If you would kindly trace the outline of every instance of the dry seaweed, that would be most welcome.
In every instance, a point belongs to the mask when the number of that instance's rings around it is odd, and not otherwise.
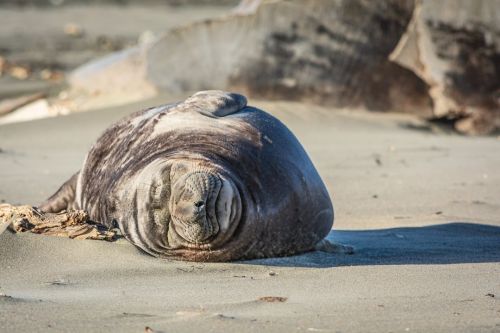
[[[0,204],[0,225],[7,225],[15,232],[29,232],[54,236],[67,237],[73,239],[88,239],[114,241],[118,238],[117,232],[109,229],[102,225],[90,221],[87,213],[81,210],[69,211],[64,211],[57,213],[44,213],[35,207],[27,206],[13,206],[9,204]]]

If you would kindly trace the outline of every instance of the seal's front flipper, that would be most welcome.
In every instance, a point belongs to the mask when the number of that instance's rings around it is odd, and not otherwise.
[[[66,210],[75,209],[75,195],[76,185],[79,173],[77,172],[57,190],[57,192],[48,199],[45,202],[38,206],[40,210],[46,213],[57,213],[61,211]]]
[[[339,254],[349,254],[349,255],[354,253],[354,248],[350,246],[346,245],[339,244],[331,242],[326,239],[322,240],[316,244],[315,249],[317,251]]]
[[[235,93],[231,93],[218,90],[210,90],[206,91],[200,91],[188,98],[182,105],[189,109],[194,109],[200,113],[209,117],[214,118],[223,117],[237,112],[246,107],[247,103],[247,100],[245,96]]]

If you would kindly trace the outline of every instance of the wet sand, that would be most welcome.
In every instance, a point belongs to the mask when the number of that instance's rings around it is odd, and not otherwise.
[[[143,332],[146,326],[161,332],[259,331],[280,332],[492,332],[500,330],[500,141],[496,137],[466,138],[451,134],[433,132],[428,126],[409,116],[354,113],[295,103],[255,101],[251,103],[274,114],[292,129],[309,153],[328,187],[336,209],[335,225],[328,238],[355,246],[356,254],[348,256],[312,252],[299,256],[223,264],[191,263],[158,260],[142,253],[126,242],[81,241],[27,234],[14,235],[7,231],[0,235],[0,294],[0,322],[2,331],[30,331]],[[137,109],[173,100],[164,96],[152,100],[122,107],[24,123],[0,126],[0,200],[16,204],[36,204],[48,196],[81,165],[86,152],[102,130],[115,120]],[[258,299],[267,296],[285,297],[285,302],[266,302]]]

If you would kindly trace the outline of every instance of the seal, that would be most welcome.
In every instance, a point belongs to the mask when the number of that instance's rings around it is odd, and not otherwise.
[[[332,252],[342,252],[347,248],[331,244],[324,239],[333,226],[334,210],[327,189],[307,154],[297,139],[284,124],[266,112],[247,105],[247,99],[242,95],[220,91],[201,91],[182,102],[155,107],[132,114],[107,129],[88,152],[81,170],[72,177],[51,197],[39,207],[43,212],[56,212],[67,209],[84,209],[92,220],[110,227],[117,225],[126,239],[144,251],[156,257],[198,261],[223,261],[293,255],[318,248]]]

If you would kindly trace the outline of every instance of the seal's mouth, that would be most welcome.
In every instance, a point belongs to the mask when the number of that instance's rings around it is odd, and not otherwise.
[[[217,235],[220,229],[218,215],[223,214],[219,210],[218,200],[223,186],[223,182],[217,174],[203,171],[195,171],[183,175],[172,184],[171,205],[171,214],[173,227],[178,235],[190,243],[197,244],[202,244],[207,243]]]

